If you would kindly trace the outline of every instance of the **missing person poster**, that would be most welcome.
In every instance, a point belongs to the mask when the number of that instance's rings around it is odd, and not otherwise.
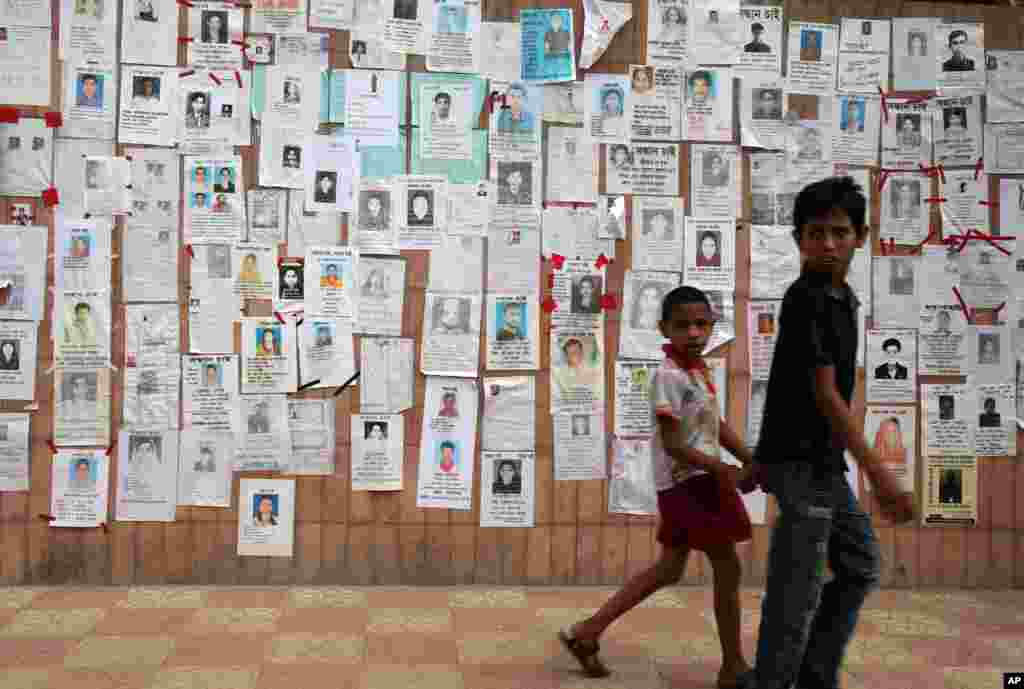
[[[605,419],[603,411],[592,413],[553,413],[554,435],[554,476],[556,481],[603,480],[607,478],[607,453]]]
[[[627,271],[625,277],[618,357],[624,358],[659,361],[663,356],[662,347],[668,342],[658,329],[662,301],[669,292],[680,284],[680,274],[675,272]]]
[[[183,429],[193,428],[205,432],[238,432],[240,424],[238,416],[238,389],[239,385],[238,354],[200,355],[187,354],[182,356],[182,397]]]
[[[884,329],[884,330],[867,330],[865,347],[867,356],[867,402],[872,403],[899,403],[916,401],[917,365],[917,331],[913,330]]]
[[[30,415],[26,413],[0,413],[0,490],[7,492],[28,491],[30,486]]]
[[[37,368],[38,324],[32,322],[0,321],[0,400],[20,400],[31,401],[35,399],[36,372]]]
[[[121,430],[118,440],[117,485],[115,515],[116,521],[137,522],[171,522],[175,520],[178,476],[179,454],[177,431],[152,431],[132,432]]]
[[[280,557],[292,557],[294,553],[295,509],[295,479],[241,478],[239,492],[239,521],[237,555],[241,556]]]
[[[461,291],[457,292],[443,292],[427,291],[424,307],[424,329],[420,365],[422,372],[427,375],[438,375],[476,377],[479,368],[480,326],[482,294],[478,292]]]
[[[510,295],[487,293],[487,368],[493,370],[535,370],[539,367],[540,357],[539,297],[537,293]]]
[[[177,503],[184,506],[211,507],[230,507],[232,495],[232,480],[235,452],[235,434],[228,432],[210,432],[187,428],[180,433],[180,453],[178,493]]]
[[[357,298],[356,281],[358,262],[358,250],[350,247],[332,246],[307,246],[304,264],[305,308],[307,313],[322,316],[336,317],[351,321],[357,313]]]
[[[921,397],[924,437],[923,456],[934,457],[953,457],[971,454],[974,450],[975,415],[976,411],[973,390],[965,384],[922,384],[921,389]]]
[[[590,413],[604,407],[605,393],[603,338],[604,329],[602,324],[592,330],[566,329],[558,328],[552,329],[550,346],[551,358],[551,409],[559,412]]]
[[[376,414],[356,414],[351,417],[351,440],[352,456],[351,479],[352,491],[401,491],[403,487],[404,439],[404,417],[398,415]]]
[[[624,361],[620,359],[615,361],[615,410],[613,432],[615,436],[649,436],[656,431],[651,411],[650,392],[650,384],[656,371],[660,366],[660,362],[648,361]]]
[[[469,511],[472,507],[472,495],[478,407],[478,381],[427,377],[421,440],[420,444],[416,507]]]
[[[306,315],[298,325],[299,379],[301,389],[314,388],[337,387],[345,384],[356,371],[355,362],[353,330],[351,322],[346,319]]]
[[[104,449],[94,450],[60,450],[53,456],[51,470],[50,526],[86,528],[103,526],[108,520],[109,459]]]
[[[923,488],[921,517],[923,526],[953,525],[958,526],[975,526],[977,522],[978,504],[977,495],[977,456],[968,454],[952,456],[925,456],[924,461]]]
[[[865,438],[869,447],[877,452],[882,462],[900,483],[903,491],[916,494],[917,420],[917,409],[913,406],[881,406],[869,404],[866,409],[864,429]],[[872,486],[867,482],[868,491]]]
[[[242,343],[242,393],[247,394],[296,392],[297,386],[297,358],[295,354],[296,342],[294,321],[288,319],[283,323],[275,319],[243,318],[241,331]]]
[[[520,11],[521,41],[521,76],[524,81],[542,84],[573,81],[576,73],[575,46],[574,41],[573,10],[569,8],[558,9],[525,9]]]
[[[287,403],[288,415],[288,429],[290,437],[290,462],[287,468],[288,473],[300,475],[333,475],[335,471],[335,399],[289,399]]]
[[[1017,456],[1017,422],[1015,417],[1016,407],[1016,384],[1009,381],[991,384],[980,384],[976,386],[977,396],[978,421],[975,437],[977,456]]]
[[[240,415],[243,422],[242,431],[237,436],[235,469],[241,471],[256,471],[263,470],[276,471],[286,469],[290,464],[290,442],[287,421],[287,399],[284,395],[270,394],[266,395],[245,395],[240,398]]]
[[[481,454],[481,490],[480,527],[534,527],[535,499],[535,452],[511,452],[485,451]]]
[[[532,376],[488,376],[483,380],[484,394],[482,432],[481,436],[482,450],[534,450],[536,443],[536,379]]]

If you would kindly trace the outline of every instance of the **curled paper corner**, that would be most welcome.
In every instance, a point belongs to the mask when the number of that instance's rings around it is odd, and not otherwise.
[[[1016,423],[1018,431],[1019,430],[1020,430],[1024,431],[1024,420],[1021,419],[1016,417],[1012,417],[1012,420]]]
[[[599,60],[621,28],[632,18],[633,12],[631,3],[600,0],[584,0],[584,17],[583,40],[580,52],[580,68],[589,69]]]
[[[12,286],[12,284],[13,284],[11,280],[0,280],[0,289],[5,289]],[[50,256],[52,259],[52,254]]]
[[[39,411],[40,408],[37,402],[26,406],[21,410],[27,412],[32,411]]]

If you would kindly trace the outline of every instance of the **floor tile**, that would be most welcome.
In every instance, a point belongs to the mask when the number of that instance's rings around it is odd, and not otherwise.
[[[259,668],[255,666],[248,668],[195,668],[183,667],[161,670],[154,676],[148,689],[254,689],[259,673]]]
[[[169,655],[174,645],[174,641],[171,637],[94,636],[84,639],[77,648],[66,656],[64,665],[68,669],[118,669],[137,668],[149,666],[160,666]]]
[[[190,631],[192,621],[194,617],[194,611],[189,609],[164,609],[160,608],[142,609],[116,607],[109,610],[95,628],[95,633],[102,635],[116,635],[151,634],[164,635],[177,634]]]
[[[458,660],[460,664],[477,664],[506,663],[521,664],[529,662],[541,662],[560,653],[563,649],[556,638],[547,634],[529,636],[501,634],[481,634],[479,635],[463,635],[457,640],[458,648]]]
[[[488,608],[453,608],[452,612],[455,631],[460,634],[471,633],[528,633],[536,630],[538,622],[537,612],[531,608],[507,608],[499,610]]]
[[[31,607],[37,609],[72,609],[105,608],[113,606],[126,598],[127,592],[122,589],[69,589],[55,588],[51,590],[45,590],[31,600]]]
[[[0,673],[0,689],[50,689],[51,674],[48,670],[36,668],[27,669],[11,668]],[[5,663],[8,658],[4,657]]]
[[[238,588],[210,589],[206,597],[206,603],[207,607],[238,608],[278,608],[285,604],[287,597],[287,591],[282,588],[276,589],[272,588],[255,587],[251,588]]]
[[[367,597],[367,605],[371,608],[447,608],[450,604],[450,591],[442,589],[412,588],[375,588],[366,589]]]
[[[363,664],[366,652],[366,640],[360,636],[321,636],[308,634],[277,635],[270,642],[271,654],[268,661],[276,663],[322,663],[345,664]]]
[[[497,589],[487,590],[469,589],[462,591],[453,591],[449,597],[450,605],[455,608],[525,608],[529,604],[526,592],[521,589]]]
[[[289,592],[288,601],[293,607],[300,608],[365,608],[368,604],[368,595],[366,591],[353,589],[333,587],[325,587],[321,588],[298,588]]]
[[[367,649],[366,662],[370,664],[439,665],[453,665],[457,663],[458,655],[456,642],[452,635],[435,633],[428,634],[404,633],[390,634],[369,634],[366,639]]]
[[[212,607],[204,609],[197,610],[190,622],[193,634],[208,633],[245,633],[272,632],[276,630],[276,624],[281,614],[280,609],[269,607],[252,608],[216,607]]]
[[[368,633],[393,633],[402,631],[423,633],[432,632],[448,632],[453,630],[452,613],[447,607],[433,608],[398,607],[380,608],[371,607],[367,629]]]
[[[262,662],[269,652],[271,635],[265,634],[222,634],[186,635],[176,636],[173,651],[166,661],[165,666],[218,667],[246,667],[257,661]]]
[[[157,669],[156,667],[143,670],[116,670],[107,668],[100,670],[73,670],[51,671],[49,689],[149,689]]]
[[[2,638],[0,642],[0,667],[21,668],[55,666],[61,666],[66,655],[76,648],[79,642],[72,639],[29,638]]]
[[[0,608],[18,608],[27,607],[41,591],[25,588],[6,588],[0,590]]]
[[[369,611],[365,608],[302,607],[298,608],[286,608],[278,619],[277,624],[277,630],[282,633],[292,633],[303,632],[316,633],[361,634],[365,633],[369,619]]]
[[[969,668],[944,668],[944,689],[989,689],[1003,687],[1002,670],[994,668],[967,667]]]
[[[399,666],[390,666],[370,665],[363,676],[363,689],[463,689],[461,674],[455,666],[448,665],[434,666],[424,666],[412,669]]]
[[[556,689],[559,683],[568,673],[550,668],[552,667],[533,663],[516,664],[461,666],[463,689]]]
[[[313,664],[265,664],[261,670],[256,685],[256,689],[361,689],[364,675],[363,666],[332,665],[315,663]]]
[[[59,638],[75,638],[80,637],[92,631],[104,615],[104,610],[97,608],[69,609],[65,608],[51,609],[40,609],[30,608],[21,610],[16,617],[0,630],[0,637]]]
[[[184,609],[194,609],[206,606],[206,592],[198,589],[178,588],[140,588],[129,590],[123,600],[118,601],[117,606],[122,608],[139,609],[161,608]]]

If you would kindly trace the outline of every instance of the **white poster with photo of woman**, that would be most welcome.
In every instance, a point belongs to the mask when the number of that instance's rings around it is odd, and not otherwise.
[[[249,318],[242,318],[241,336],[242,340],[242,385],[241,390],[242,394],[282,393],[295,392],[297,388],[297,363],[295,353],[296,343],[294,322],[289,319],[283,323],[275,319]]]
[[[879,456],[882,462],[899,481],[903,492],[916,493],[916,469],[917,409],[913,406],[886,406],[868,405],[866,409],[864,431],[865,438],[868,444]],[[866,481],[867,489],[871,491],[871,483]]]
[[[703,290],[733,292],[736,284],[735,241],[736,228],[734,219],[702,219],[688,218],[687,223],[685,258],[686,283]]]
[[[661,319],[661,304],[667,294],[680,284],[680,274],[676,272],[627,271],[624,279],[622,320],[620,322],[620,338],[618,356],[631,359],[659,360],[663,358],[662,346],[668,342],[658,329],[658,324]]]
[[[294,553],[295,509],[295,479],[241,478],[239,492],[239,522],[237,554],[241,556],[280,557],[292,557]]]

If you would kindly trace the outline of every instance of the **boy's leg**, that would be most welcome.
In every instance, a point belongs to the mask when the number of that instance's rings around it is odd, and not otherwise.
[[[795,463],[773,467],[765,472],[769,489],[776,497],[780,512],[773,528],[767,567],[767,579],[753,676],[755,689],[788,689],[796,679],[801,666],[813,617],[821,595],[828,544],[832,523],[832,510],[824,506],[829,496],[821,494],[820,481],[815,479],[812,465]]]
[[[661,588],[678,582],[684,571],[689,550],[685,547],[674,547],[664,546],[657,562],[630,578],[621,589],[617,592],[591,617],[573,626],[571,630],[574,638],[586,641],[595,640],[617,619]]]
[[[714,609],[717,629],[722,649],[723,663],[719,678],[720,685],[729,685],[749,669],[743,655],[741,637],[741,609],[739,591],[742,568],[734,543],[707,551],[714,573]]]
[[[829,561],[835,577],[824,586],[819,607],[812,626],[797,685],[801,689],[839,689],[838,675],[848,642],[852,638],[862,604],[879,581],[880,560],[879,549],[870,518],[861,508],[843,476],[839,475],[836,479],[842,484],[836,486],[837,501],[833,517],[833,528],[829,546]]]

